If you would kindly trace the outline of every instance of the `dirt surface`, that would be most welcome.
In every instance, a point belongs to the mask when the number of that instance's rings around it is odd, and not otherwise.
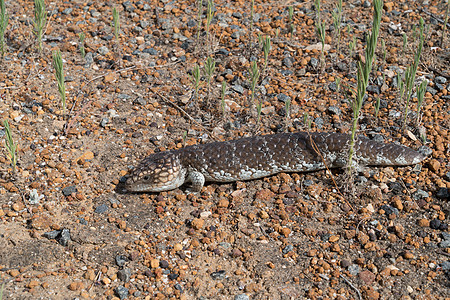
[[[83,1],[47,2],[48,20],[41,54],[37,53],[31,1],[6,1],[10,19],[6,33],[7,51],[0,65],[0,115],[9,121],[13,138],[19,144],[18,169],[14,175],[6,155],[0,156],[0,281],[4,283],[3,299],[381,299],[450,299],[449,167],[449,39],[441,43],[446,6],[442,0],[385,2],[375,65],[369,84],[368,96],[363,105],[359,134],[430,151],[430,157],[418,166],[398,168],[368,168],[348,181],[340,170],[302,174],[282,174],[258,180],[228,184],[207,184],[199,194],[188,194],[185,187],[172,191],[152,194],[122,193],[119,180],[142,158],[151,153],[193,144],[275,132],[307,130],[303,117],[307,113],[313,131],[349,132],[352,116],[349,90],[356,86],[356,63],[363,54],[366,35],[371,27],[372,9],[369,1],[344,1],[339,50],[331,13],[335,5],[334,0],[322,3],[321,12],[326,30],[325,66],[322,70],[315,26],[316,14],[313,2],[275,1],[255,1],[253,23],[250,19],[250,1],[214,1],[214,16],[207,33],[206,1],[202,7],[200,30],[197,1],[142,1],[119,2]],[[425,18],[426,36],[417,79],[430,81],[417,124],[417,98],[412,97],[407,122],[403,129],[404,101],[400,100],[396,77],[410,65],[418,44],[419,16]],[[52,53],[60,48],[64,62],[68,110],[64,117],[52,63]],[[204,72],[197,98],[193,88],[191,75],[196,63],[203,68],[208,55],[217,63],[209,89]],[[250,61],[257,62],[261,73],[252,104],[249,76]],[[116,42],[112,26],[112,6],[119,10],[121,31]],[[271,49],[266,63],[259,38],[271,37]],[[79,33],[85,33],[86,58],[79,53]],[[226,81],[227,90],[221,107],[221,84]],[[261,121],[257,123],[256,104],[262,103]],[[377,97],[381,104],[377,118],[373,110]],[[289,18],[289,5],[294,7],[292,22]],[[290,101],[289,119],[286,115],[286,101]],[[352,54],[348,45],[354,40],[356,45]],[[381,41],[386,41],[385,60]],[[343,188],[353,186],[352,194]],[[408,40],[403,47],[403,32]]]

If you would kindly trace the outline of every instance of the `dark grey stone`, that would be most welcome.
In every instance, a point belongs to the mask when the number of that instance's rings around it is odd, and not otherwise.
[[[436,193],[436,197],[440,199],[450,199],[450,190],[447,188],[439,188],[438,192]]]
[[[250,299],[248,295],[244,294],[238,294],[240,295],[236,295],[234,298],[234,300],[248,300]]]
[[[69,186],[62,189],[62,192],[64,196],[69,196],[73,194],[73,193],[77,193],[78,192],[76,186],[72,185],[74,186]]]
[[[231,89],[235,91],[240,94],[243,94],[244,93],[244,89],[241,85],[237,84],[232,86],[231,85]]]
[[[100,124],[101,127],[104,128],[106,127],[109,122],[109,118],[102,118]]]
[[[128,257],[124,255],[118,255],[115,257],[115,261],[118,266],[121,267],[125,265],[125,263],[129,261]]]
[[[141,97],[137,97],[133,102],[133,104],[142,105],[140,106],[145,106],[147,103],[147,101]]]
[[[450,247],[450,240],[443,240],[445,241],[442,241],[437,245],[441,248],[446,248]]]
[[[106,212],[109,208],[109,206],[105,204],[100,204],[102,205],[97,206],[94,211],[95,213],[102,214]]]
[[[430,156],[432,153],[432,149],[427,146],[423,146],[419,147],[417,151],[425,156]]]
[[[443,271],[447,273],[450,272],[450,261],[445,261],[440,264],[440,265]]]
[[[341,115],[341,111],[339,107],[335,106],[331,106],[329,107],[328,108],[328,112],[332,113],[330,114],[339,115],[337,116]]]
[[[292,68],[294,61],[295,61],[294,58],[293,58],[289,56],[287,57],[285,57],[282,62],[284,63],[282,64],[289,68]]]
[[[210,276],[215,280],[220,280],[224,279],[226,275],[226,271],[224,270],[218,270],[220,271],[213,272]]]
[[[153,48],[148,48],[146,49],[145,49],[141,52],[146,53],[147,53],[151,55],[158,55],[158,51]]]
[[[57,242],[63,246],[67,246],[69,241],[72,239],[70,237],[70,233],[69,229],[63,229],[60,233],[60,234],[56,239]]]
[[[74,10],[71,8],[67,8],[63,10],[62,13],[66,15],[68,15]]]
[[[130,280],[131,276],[131,270],[129,268],[125,268],[123,269],[118,271],[117,275],[120,280],[124,282],[128,282]]]
[[[353,276],[354,276],[358,275],[360,271],[360,267],[356,264],[353,264],[348,267],[348,269],[349,273]]]
[[[164,260],[161,260],[159,264],[160,267],[164,269],[170,268],[169,267],[169,265],[168,261]]]
[[[115,294],[122,300],[127,298],[129,292],[128,289],[123,286],[119,286],[114,289]]]
[[[381,94],[381,90],[379,86],[371,85],[370,84],[367,88],[367,91],[373,93],[377,94]]]
[[[226,50],[228,49],[222,48],[218,50],[217,53],[218,55],[222,55],[227,56],[230,54],[230,51]]]
[[[317,68],[319,64],[319,60],[313,57],[309,62],[309,66],[310,65],[315,69]]]
[[[282,93],[278,93],[280,94],[277,94],[277,99],[282,102],[285,103],[290,100],[292,99],[288,96]]]
[[[430,93],[434,96],[436,94],[437,94],[438,91],[435,89],[429,86],[427,86],[426,89],[426,91]]]
[[[61,230],[52,230],[54,231],[46,232],[44,233],[43,236],[48,239],[56,239],[56,238],[61,232]]]
[[[386,215],[389,215],[394,214],[398,216],[399,214],[399,213],[398,209],[393,207],[389,205],[382,205],[381,208],[382,209],[385,211]]]
[[[131,97],[130,95],[122,93],[118,94],[117,95],[117,96],[119,99],[126,100],[130,99]]]
[[[293,245],[290,244],[286,246],[282,251],[283,254],[286,254],[293,250]]]
[[[330,90],[330,91],[335,92],[337,91],[337,86],[335,82],[333,82],[329,84],[328,87]]]
[[[428,193],[420,189],[417,190],[417,191],[412,194],[412,198],[415,200],[417,200],[424,199],[429,197]]]

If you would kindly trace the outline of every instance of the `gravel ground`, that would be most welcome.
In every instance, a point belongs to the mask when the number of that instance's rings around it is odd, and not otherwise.
[[[14,173],[5,154],[0,157],[0,280],[4,283],[2,299],[440,299],[450,298],[449,159],[450,40],[441,40],[447,4],[440,0],[385,2],[375,64],[362,110],[359,133],[374,139],[400,143],[416,149],[424,145],[431,155],[422,165],[399,168],[368,168],[349,181],[341,171],[278,175],[254,181],[225,184],[207,184],[199,194],[187,194],[185,186],[170,192],[133,194],[120,191],[120,180],[141,158],[151,153],[199,143],[277,132],[306,130],[305,112],[313,131],[349,132],[351,124],[350,91],[356,85],[356,62],[364,53],[365,35],[371,28],[372,10],[370,1],[344,1],[340,43],[331,17],[335,1],[324,1],[320,8],[326,31],[325,64],[322,69],[315,27],[316,14],[313,1],[255,1],[253,23],[249,1],[214,1],[213,17],[207,33],[207,3],[203,3],[200,30],[198,1],[77,1],[47,2],[48,19],[42,53],[38,53],[33,28],[33,4],[29,1],[7,1],[6,8],[11,18],[6,31],[7,51],[0,65],[0,116],[10,122],[13,138],[19,145],[18,170]],[[397,78],[412,62],[418,44],[416,27],[421,16],[426,22],[426,38],[416,80],[429,82],[417,124],[417,99],[413,95],[405,128],[403,124],[404,101],[400,99]],[[63,114],[52,64],[52,50],[61,49],[67,92],[67,116]],[[203,72],[198,97],[192,87],[192,72],[197,64],[202,71],[207,57],[215,58],[216,67],[209,86]],[[252,104],[249,66],[255,60],[261,70]],[[113,6],[120,12],[120,29],[118,42],[111,27]],[[265,62],[260,39],[271,36],[271,49]],[[85,58],[79,52],[79,33],[85,33]],[[262,103],[261,122],[257,121],[255,103]],[[378,116],[373,112],[377,97],[381,102]],[[221,86],[224,81],[227,89],[222,102]],[[289,6],[294,7],[292,21],[288,18]],[[381,40],[386,42],[385,60]],[[286,103],[291,103],[287,119]],[[354,51],[347,45],[354,41]]]

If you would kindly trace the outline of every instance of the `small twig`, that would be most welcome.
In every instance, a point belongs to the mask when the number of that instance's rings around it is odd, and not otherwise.
[[[73,123],[76,121],[77,117],[89,107],[92,102],[92,100],[91,100],[85,104],[76,114],[70,121],[68,120],[65,127],[64,131],[64,135],[67,135],[68,130],[72,127]],[[73,105],[72,108],[73,110]],[[72,110],[71,111],[72,113]]]
[[[42,34],[43,37],[45,35],[51,21],[53,14],[53,10],[52,8],[51,13],[46,23],[46,26]]]
[[[402,178],[399,179],[401,183],[406,190],[409,195],[410,197],[411,195],[411,193],[409,188],[407,187]]]
[[[5,285],[13,280],[15,280],[13,279],[21,275],[22,275],[27,272],[33,267],[31,266],[28,267],[22,272],[18,272],[20,273],[15,276],[14,276],[9,279],[7,279],[3,280],[2,285],[5,284]],[[0,271],[16,269],[21,269],[18,267],[14,267],[16,268],[4,268],[0,269]]]
[[[354,210],[351,204],[348,202],[340,191],[340,190],[336,182],[332,173],[329,169],[324,158],[321,153],[318,147],[314,141],[309,131],[307,131],[312,146],[314,151],[319,155],[329,175],[332,180],[334,185],[338,192],[338,193],[353,212]]]
[[[446,253],[439,249],[439,250],[436,251],[436,253],[446,256],[450,257],[450,254],[448,253]]]
[[[340,278],[342,278],[349,286],[355,290],[357,294],[359,299],[361,300],[362,298],[360,291],[347,279],[341,274],[340,273]]]
[[[179,60],[174,62],[162,65],[152,66],[140,67],[132,66],[125,68],[117,70],[100,75],[97,76],[91,79],[85,84],[83,88],[79,89],[75,96],[74,95],[75,100],[72,106],[68,115],[72,115],[73,111],[77,104],[78,100],[78,96],[83,92],[84,88],[88,87],[91,83],[104,77],[112,73],[118,73],[126,71],[153,68],[160,68],[170,66],[179,63]],[[65,133],[66,135],[68,129],[72,127],[71,126],[76,119],[76,117],[80,114],[80,110],[72,121],[69,117],[65,126]],[[93,101],[91,101],[87,103],[89,104]],[[84,110],[86,107],[85,105]]]
[[[361,223],[369,219],[370,218],[366,217],[362,219],[358,222],[355,232],[356,230],[356,234],[357,236],[359,232],[359,228],[361,224]]]
[[[31,77],[35,75],[39,75],[40,73],[40,72],[38,69],[36,74],[30,71],[27,77],[24,81],[21,82],[21,85],[17,86],[9,86],[11,87],[0,86],[1,89],[18,89],[23,87],[27,83],[30,78]],[[46,68],[42,68],[43,71]],[[32,66],[33,68],[35,67],[33,66]]]
[[[177,61],[162,65],[149,66],[143,67],[139,67],[133,66],[117,70],[100,75],[97,76],[88,81],[84,87],[88,86],[93,82],[106,76],[112,73],[118,73],[126,71],[135,70],[147,69],[156,68],[161,68],[171,66],[180,62],[181,61]],[[71,108],[70,112],[71,114],[76,104],[76,100]],[[75,96],[76,98],[82,91],[82,89],[80,89]]]
[[[265,231],[262,227],[263,226],[259,226],[260,230],[264,236],[271,240],[273,240]]]
[[[435,73],[437,73],[439,75],[448,79],[450,79],[450,74],[445,72],[445,73],[437,69],[432,66],[428,66],[429,69]]]
[[[430,16],[436,20],[440,23],[444,24],[444,21],[441,19],[435,16],[433,13],[429,12],[426,10],[422,8],[420,8],[420,11],[425,13],[426,14]]]
[[[211,132],[201,124],[198,122],[184,110],[179,106],[175,103],[172,102],[164,96],[157,92],[154,93],[159,96],[163,101],[171,105],[177,109],[190,119],[193,122],[204,130],[209,133],[210,136],[216,140],[219,140],[214,136],[215,135]]]
[[[85,86],[81,89],[79,89],[75,96],[74,95],[75,100],[72,106],[68,115],[72,115],[74,109],[77,104],[78,100],[78,96],[83,92],[83,88],[84,88],[88,86],[93,82],[106,76],[110,74],[111,72],[109,72],[95,77],[88,81]],[[65,134],[67,134],[68,129],[70,129],[73,123],[81,112],[83,110],[88,106],[86,105],[85,104],[84,108],[77,113],[74,118],[68,118],[68,119],[65,126]],[[135,66],[131,66],[126,68],[114,71],[112,73],[116,73],[136,69],[136,67]],[[89,101],[88,104],[89,104],[93,101]]]
[[[102,273],[103,272],[99,271],[93,282],[90,286],[87,291],[90,292],[90,291],[95,283],[97,282],[102,274]]]

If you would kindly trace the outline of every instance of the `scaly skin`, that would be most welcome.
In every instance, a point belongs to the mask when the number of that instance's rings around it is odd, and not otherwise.
[[[336,133],[312,133],[300,132],[296,133],[283,133],[245,138],[223,142],[216,142],[185,147],[181,149],[156,153],[145,158],[133,171],[124,185],[129,192],[158,192],[174,189],[187,182],[191,182],[193,191],[200,191],[206,181],[213,182],[229,182],[255,179],[283,172],[305,172],[331,168],[345,167],[348,154],[349,135]],[[370,140],[361,136],[357,141],[355,147],[355,160],[359,166],[403,166],[416,164],[424,160],[425,156],[416,151],[402,145],[381,143]],[[319,149],[320,156],[314,149]],[[315,148],[311,143],[311,138],[314,142]]]

